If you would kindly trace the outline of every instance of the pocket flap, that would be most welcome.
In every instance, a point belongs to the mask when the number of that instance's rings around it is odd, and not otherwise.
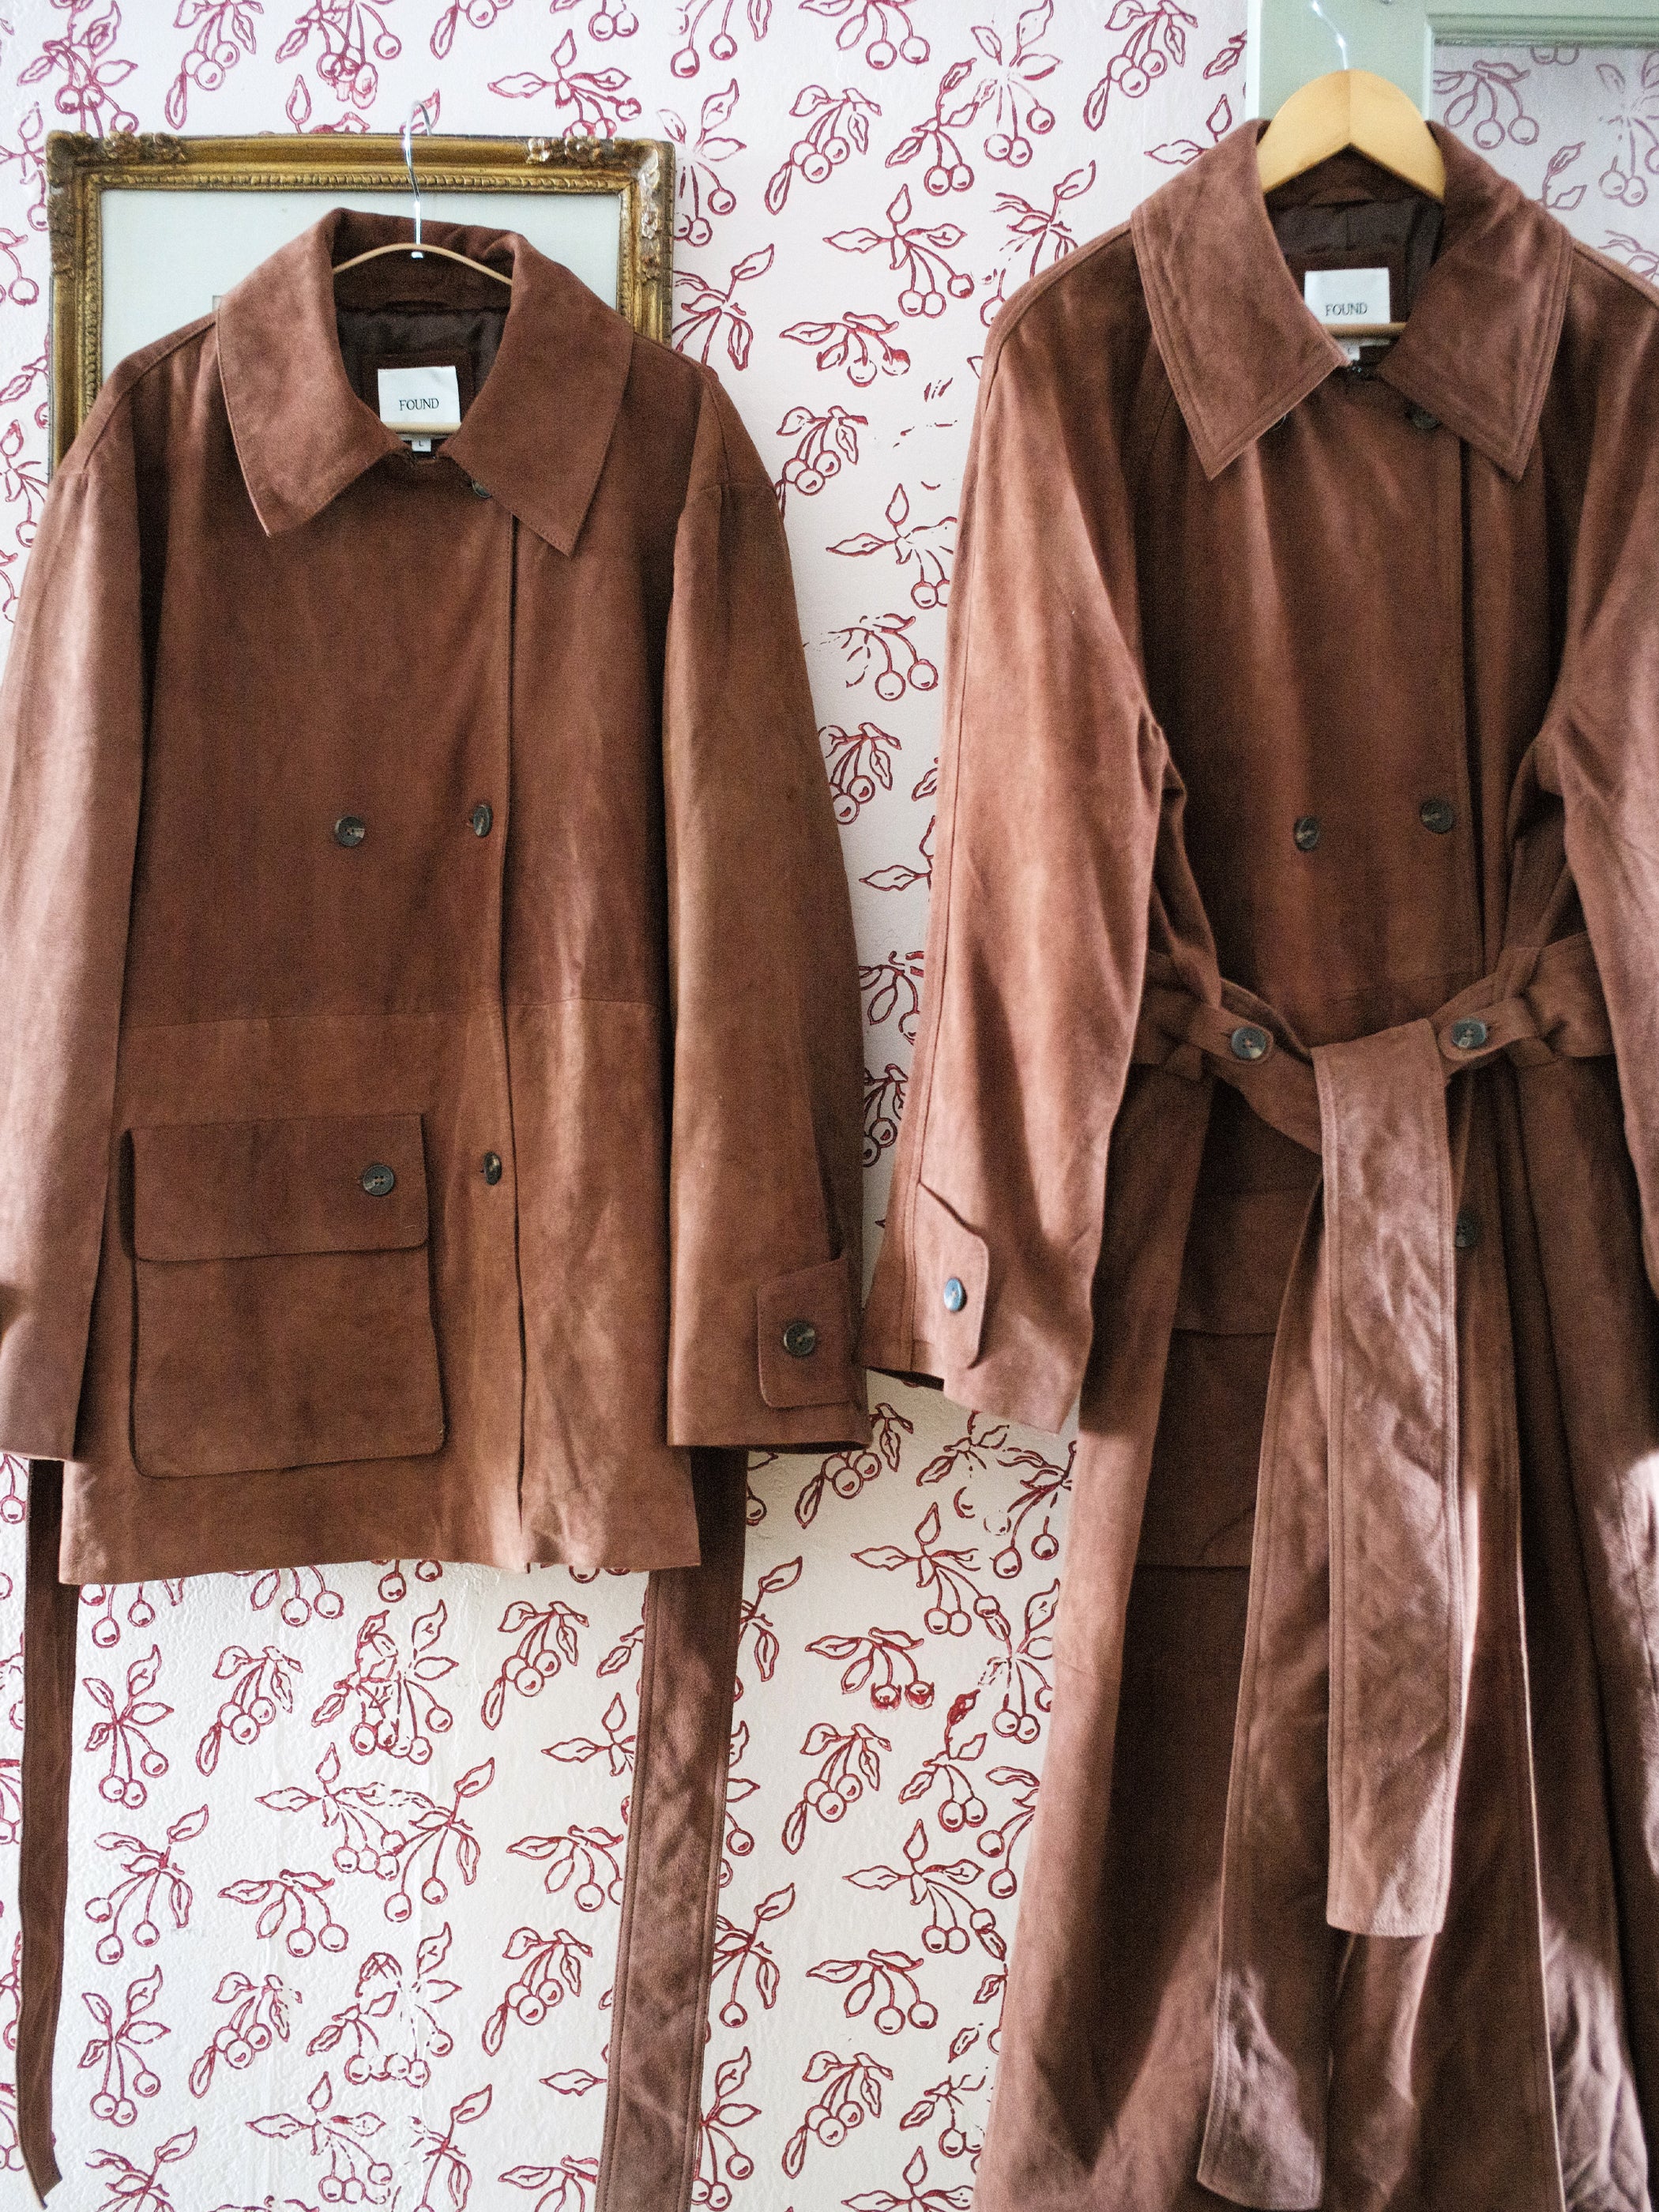
[[[915,1188],[913,1232],[916,1283],[915,1336],[943,1352],[953,1371],[970,1368],[979,1358],[989,1282],[989,1255],[985,1240],[924,1183]]]
[[[768,1280],[757,1289],[759,1386],[764,1403],[775,1409],[844,1404],[856,1395],[852,1360],[852,1295],[847,1257],[844,1253],[834,1260]]]
[[[140,1260],[178,1262],[275,1255],[407,1249],[424,1243],[428,1232],[427,1189],[419,1114],[169,1125],[134,1129],[134,1249]]]
[[[1194,1208],[1173,1327],[1177,1330],[1220,1335],[1271,1335],[1276,1332],[1285,1288],[1311,1201],[1308,1189],[1285,1188],[1201,1197]]]

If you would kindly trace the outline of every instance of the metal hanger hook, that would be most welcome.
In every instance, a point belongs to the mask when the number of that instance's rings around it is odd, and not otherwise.
[[[427,136],[432,133],[434,120],[428,103],[424,100],[416,102],[402,128],[401,136],[402,151],[414,204],[414,233],[411,258],[423,258],[421,251],[422,231],[421,203],[413,157],[412,137],[417,118]]]

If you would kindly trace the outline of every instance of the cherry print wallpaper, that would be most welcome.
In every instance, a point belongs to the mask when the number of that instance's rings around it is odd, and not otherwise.
[[[776,478],[859,927],[866,1030],[866,1159],[873,1243],[915,1034],[933,834],[936,728],[960,474],[987,326],[1017,286],[1108,226],[1243,114],[1243,0],[0,0],[0,615],[9,620],[45,491],[46,240],[40,151],[46,130],[394,130],[418,97],[459,131],[666,135],[678,148],[676,343],[719,368]],[[592,2196],[635,1714],[642,1583],[550,1571],[514,1577],[413,1560],[84,1592],[68,1964],[58,2067],[62,2212],[587,2211]],[[1068,1447],[877,1378],[870,1449],[754,1462],[749,1576],[696,2203],[717,2212],[948,2212],[968,2206],[995,2062],[998,2012],[1043,1744],[1068,1478]],[[1437,88],[1445,117],[1584,237],[1650,276],[1659,270],[1659,52],[1450,52]],[[0,1464],[0,2035],[13,2039],[23,1468]],[[27,2205],[8,2086],[0,2091],[0,2212]]]

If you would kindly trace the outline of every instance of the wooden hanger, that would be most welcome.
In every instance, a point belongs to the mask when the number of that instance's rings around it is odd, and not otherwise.
[[[1258,143],[1258,167],[1264,195],[1344,150],[1352,149],[1432,199],[1444,201],[1445,162],[1429,128],[1407,93],[1387,79],[1363,69],[1326,73],[1297,88],[1277,112]]]
[[[427,102],[419,101],[404,123],[401,134],[403,156],[414,202],[413,234],[411,240],[394,242],[369,249],[334,266],[333,276],[382,257],[404,252],[418,260],[430,255],[447,259],[485,276],[512,289],[512,277],[455,250],[422,242],[421,204],[413,160],[412,135],[416,117],[429,136],[433,121]]]

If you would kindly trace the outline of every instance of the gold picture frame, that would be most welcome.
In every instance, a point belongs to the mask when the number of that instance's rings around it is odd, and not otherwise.
[[[53,131],[46,141],[47,207],[52,269],[50,406],[52,465],[63,458],[94,400],[105,373],[105,195],[110,191],[397,194],[409,205],[409,180],[398,135],[304,134],[219,138],[124,132],[103,138]],[[666,142],[638,139],[514,138],[434,135],[414,140],[416,173],[427,218],[440,213],[429,202],[449,193],[614,196],[618,202],[616,305],[641,333],[666,342],[671,321],[674,149]]]

